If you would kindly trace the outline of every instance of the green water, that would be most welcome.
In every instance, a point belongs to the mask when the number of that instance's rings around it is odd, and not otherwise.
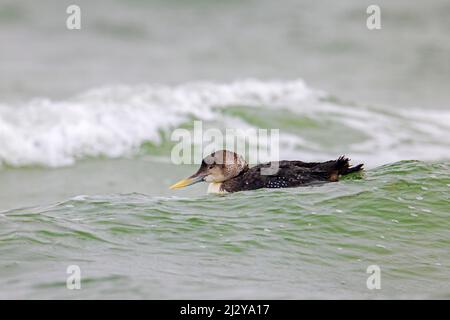
[[[94,196],[80,196],[55,204],[5,211],[0,214],[0,286],[9,290],[0,292],[3,298],[289,298],[450,298],[448,279],[450,275],[449,197],[450,185],[449,163],[427,163],[415,161],[405,161],[368,170],[363,176],[354,175],[339,182],[317,187],[277,190],[263,190],[223,195],[186,197],[158,197],[135,193]],[[66,267],[75,264],[81,268],[81,290],[66,290]],[[381,270],[381,289],[368,290],[366,286],[368,265],[378,265]]]

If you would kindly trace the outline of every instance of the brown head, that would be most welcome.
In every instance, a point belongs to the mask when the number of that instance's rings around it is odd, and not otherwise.
[[[203,181],[219,183],[223,182],[235,177],[244,171],[248,169],[248,165],[242,157],[233,152],[225,150],[221,150],[215,152],[204,158],[198,171],[191,176],[178,182],[170,187],[172,189],[177,189]]]

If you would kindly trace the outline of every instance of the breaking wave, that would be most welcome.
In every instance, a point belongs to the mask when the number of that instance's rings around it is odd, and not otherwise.
[[[249,79],[225,84],[206,82],[189,83],[177,86],[151,85],[106,87],[95,89],[65,101],[54,101],[47,99],[34,99],[23,105],[12,105],[0,104],[0,164],[16,167],[35,165],[54,167],[70,165],[79,159],[90,157],[101,157],[112,158],[135,155],[144,143],[149,142],[158,147],[172,130],[195,119],[217,123],[223,126],[234,125],[253,127],[280,128],[281,156],[286,158],[299,157],[306,159],[333,157],[340,153],[346,153],[356,160],[360,159],[372,165],[406,159],[439,160],[450,158],[450,112],[445,110],[420,110],[384,108],[343,103],[321,91],[308,87],[302,80],[288,81],[262,81]]]

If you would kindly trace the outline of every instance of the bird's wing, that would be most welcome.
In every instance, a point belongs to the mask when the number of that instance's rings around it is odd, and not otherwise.
[[[271,163],[265,163],[251,168],[239,178],[239,188],[243,190],[248,190],[262,188],[281,188],[294,187],[311,184],[313,183],[329,181],[330,176],[328,172],[311,168],[284,163],[280,163],[279,169],[276,174],[270,175],[265,174],[261,169],[269,167]]]

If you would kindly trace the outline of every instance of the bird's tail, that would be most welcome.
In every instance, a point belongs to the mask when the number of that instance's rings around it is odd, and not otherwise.
[[[350,166],[350,159],[344,156],[340,156],[335,162],[334,170],[336,170],[339,176],[340,175],[345,175],[363,170],[363,164],[359,164],[355,166]]]

